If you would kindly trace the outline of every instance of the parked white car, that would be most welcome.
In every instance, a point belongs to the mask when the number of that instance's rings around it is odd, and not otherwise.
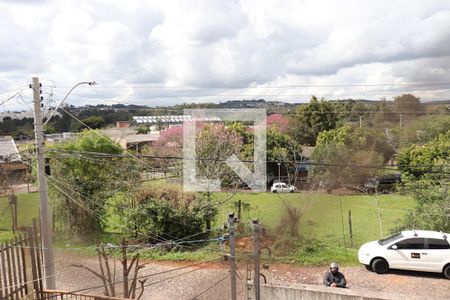
[[[279,183],[274,183],[271,188],[271,192],[276,193],[287,193],[294,192],[295,188],[295,187],[291,185],[287,185],[286,183],[278,182]]]
[[[414,230],[412,231],[403,231],[381,240],[369,242],[361,246],[358,253],[358,257],[360,262],[365,265],[368,270],[372,270],[379,274],[388,272],[389,269],[397,269],[419,271],[443,273],[446,278],[450,279],[450,244],[448,238],[450,234],[441,232],[431,231]]]

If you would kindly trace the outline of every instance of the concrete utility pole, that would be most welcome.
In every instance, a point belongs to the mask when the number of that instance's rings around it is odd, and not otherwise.
[[[48,194],[48,188],[47,181],[45,177],[44,142],[43,119],[41,109],[41,86],[37,77],[33,77],[31,87],[33,90],[35,138],[36,147],[37,167],[40,204],[41,233],[43,252],[43,256],[45,285],[47,289],[56,289],[55,278],[55,272],[52,240],[51,223],[51,214],[49,213]]]
[[[359,117],[359,127],[362,128],[362,118],[364,117],[360,116]]]
[[[231,298],[232,300],[236,300],[237,299],[236,286],[236,264],[235,247],[234,226],[235,219],[234,212],[230,212],[228,220],[229,226],[230,233],[229,231],[230,243],[230,252],[231,274]]]
[[[254,278],[255,296],[255,300],[260,300],[260,246],[260,225],[258,221],[258,219],[254,219],[252,223],[253,233],[254,254],[255,262],[254,261],[255,266],[254,273],[255,271]]]

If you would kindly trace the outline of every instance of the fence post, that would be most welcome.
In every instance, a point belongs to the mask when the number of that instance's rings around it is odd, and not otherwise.
[[[352,219],[351,210],[348,211],[349,219],[349,231],[351,246],[353,249],[354,245],[353,240],[352,223]]]

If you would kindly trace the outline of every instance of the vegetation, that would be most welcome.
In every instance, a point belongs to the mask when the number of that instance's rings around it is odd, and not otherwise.
[[[126,161],[120,160],[113,163],[109,160],[104,161],[83,157],[83,152],[91,152],[115,154],[122,154],[122,149],[110,140],[94,131],[85,131],[75,140],[60,144],[55,147],[51,155],[52,164],[51,169],[52,175],[49,182],[55,199],[54,205],[58,218],[68,225],[71,232],[83,237],[102,232],[104,224],[105,206],[107,199],[117,192],[128,188],[128,179],[138,178],[130,175],[134,171],[126,166]]]
[[[417,202],[415,210],[410,213],[403,226],[441,231],[450,232],[450,190],[448,186],[450,170],[450,129],[447,133],[439,135],[438,137],[423,145],[412,145],[404,149],[399,155],[398,159],[403,176],[406,183],[404,190],[413,195]]]
[[[312,156],[312,160],[323,163],[323,165],[314,166],[312,170],[312,175],[315,180],[322,182],[327,189],[342,186],[358,187],[371,178],[381,174],[381,170],[376,168],[360,167],[354,167],[359,165],[364,166],[382,166],[391,158],[394,153],[394,149],[390,146],[385,136],[373,129],[361,128],[357,125],[347,124],[338,128],[321,132],[317,138],[316,147]]]

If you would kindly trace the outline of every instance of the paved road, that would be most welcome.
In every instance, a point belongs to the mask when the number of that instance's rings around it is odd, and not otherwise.
[[[201,263],[148,262],[140,274],[147,279],[144,295],[141,299],[214,299],[221,300],[230,299],[229,264],[225,262]],[[398,271],[383,275],[379,275],[369,272],[362,267],[345,267],[340,270],[346,275],[350,289],[363,293],[368,292],[381,292],[397,294],[399,299],[403,298],[408,299],[408,294],[419,298],[428,299],[450,299],[450,281],[439,274],[433,274],[406,272]],[[70,266],[74,264],[81,264],[98,270],[97,257],[76,256],[72,254],[57,253],[56,257],[57,273],[57,288],[65,290],[76,290],[88,287],[94,287],[102,284],[98,278],[86,270]],[[271,265],[269,270],[264,270],[269,283],[277,285],[296,286],[303,284],[322,284],[322,278],[325,268],[315,267],[294,267],[283,265]],[[238,299],[245,299],[244,284],[246,273],[246,266],[242,264],[239,268],[240,280],[238,277]],[[116,278],[119,282],[121,269],[118,261],[116,261],[117,269]],[[102,294],[102,288],[90,290],[91,293]]]

